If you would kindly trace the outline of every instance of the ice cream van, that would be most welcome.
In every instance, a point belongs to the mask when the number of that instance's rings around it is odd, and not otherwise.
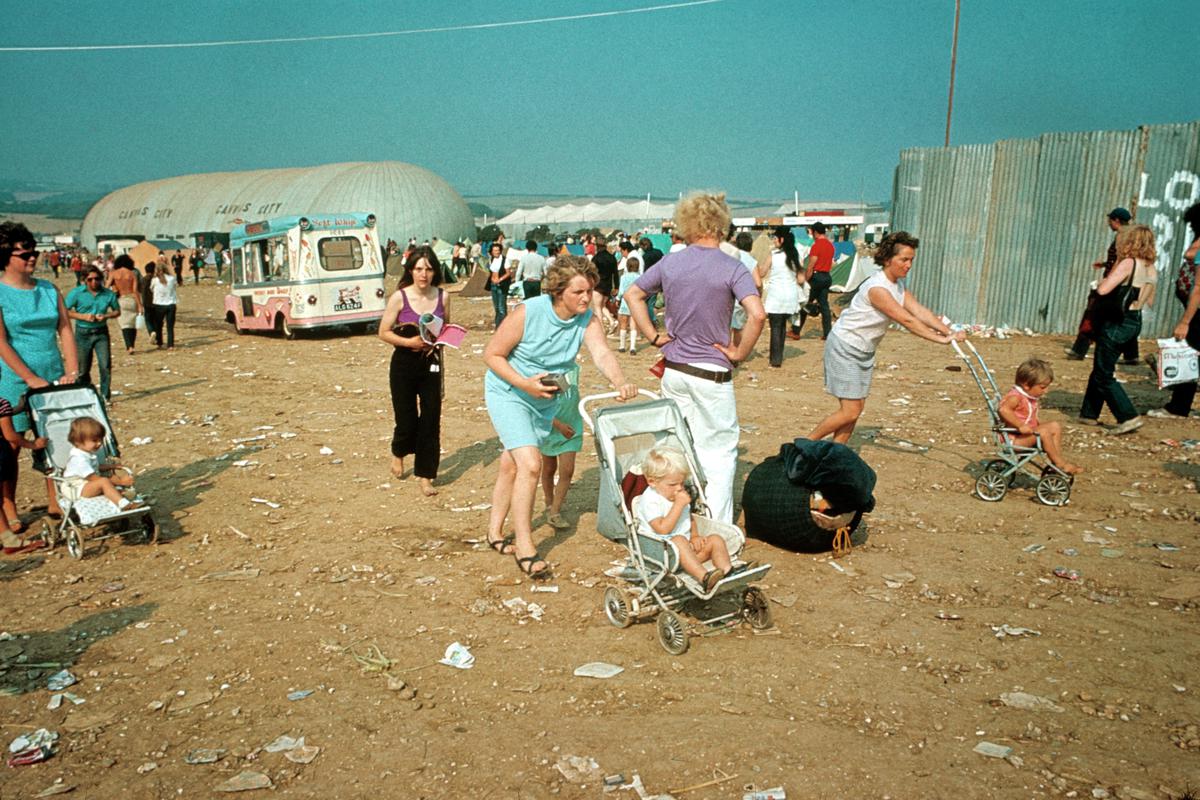
[[[225,300],[225,318],[240,334],[249,331],[274,331],[291,340],[298,331],[347,325],[362,332],[377,327],[385,305],[384,268],[374,214],[360,213],[313,214],[290,216],[239,225],[230,233],[232,284]]]

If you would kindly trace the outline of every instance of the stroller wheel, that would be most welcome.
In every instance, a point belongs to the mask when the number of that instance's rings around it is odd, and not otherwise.
[[[635,604],[625,590],[614,587],[610,587],[605,590],[604,603],[604,611],[611,624],[619,628],[628,628],[633,622]]]
[[[687,631],[682,619],[674,611],[664,610],[659,615],[657,621],[657,630],[660,643],[668,653],[678,656],[686,652],[689,644]]]
[[[765,594],[758,587],[749,587],[743,592],[741,614],[743,619],[753,628],[759,630],[770,628],[772,624],[772,616]]]
[[[976,494],[982,499],[989,502],[997,502],[1003,499],[1007,492],[1009,480],[1000,472],[989,468],[980,475],[976,482]]]
[[[987,463],[985,470],[1003,473],[1013,465],[1001,459],[994,459]],[[1016,483],[1016,472],[1008,478],[1007,484],[1010,488]]]
[[[1052,472],[1048,472],[1041,477],[1036,486],[1036,495],[1041,502],[1050,506],[1063,506],[1069,502],[1071,487],[1069,480],[1061,475]]]
[[[77,560],[82,559],[84,550],[82,536],[80,530],[76,527],[70,526],[66,533],[66,543],[69,554]]]

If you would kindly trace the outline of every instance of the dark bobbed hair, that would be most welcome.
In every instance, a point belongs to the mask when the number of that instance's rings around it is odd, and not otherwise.
[[[895,231],[886,235],[880,242],[876,249],[873,259],[878,266],[886,266],[887,262],[895,255],[899,247],[904,246],[910,247],[916,250],[919,246],[919,239],[905,231]]]
[[[533,252],[538,249],[538,243],[533,239],[527,239],[525,245],[526,251]]]
[[[817,221],[808,226],[812,232],[823,235],[826,233],[827,229],[823,222]]]
[[[1193,238],[1200,238],[1200,203],[1195,203],[1184,211],[1183,219],[1190,227],[1192,232]]]
[[[749,232],[744,231],[739,233],[738,233],[735,239],[735,246],[739,249],[748,252],[753,248],[753,237]]]
[[[429,265],[433,270],[432,286],[440,286],[442,282],[442,268],[433,249],[429,246],[423,245],[413,249],[404,263],[403,274],[396,289],[402,289],[413,284],[412,271],[418,262],[423,258],[428,261]]]
[[[782,240],[781,252],[785,253],[785,262],[788,268],[794,273],[798,273],[800,266],[800,261],[798,252],[795,245],[795,238],[791,229],[785,226],[781,226],[774,229],[773,236]]]
[[[6,269],[12,253],[21,246],[36,247],[36,238],[23,223],[6,221],[0,224],[0,271]]]
[[[127,254],[120,254],[114,261],[113,268],[127,268],[132,270],[134,267],[134,260]]]

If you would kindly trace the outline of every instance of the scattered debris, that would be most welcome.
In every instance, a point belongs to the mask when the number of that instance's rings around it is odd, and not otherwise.
[[[1024,692],[1000,693],[999,700],[1005,706],[1030,711],[1049,711],[1060,713],[1064,711],[1062,707],[1047,698]]]
[[[245,568],[240,570],[222,571],[208,574],[201,577],[201,580],[221,580],[232,581],[253,579],[259,576],[260,570],[256,568]]]
[[[228,793],[245,791],[268,788],[273,788],[273,784],[269,777],[263,773],[247,770],[243,770],[233,777],[215,786],[213,791]]]
[[[215,763],[219,761],[224,757],[226,750],[218,748],[199,748],[189,751],[184,758],[184,762],[190,765],[197,765]]]
[[[1082,574],[1077,570],[1059,566],[1053,570],[1053,574],[1057,577],[1070,581],[1078,581]]]
[[[624,668],[607,662],[590,662],[580,666],[575,669],[573,674],[578,677],[588,677],[602,679],[610,678],[624,671]]]
[[[985,741],[980,741],[973,749],[974,752],[987,757],[1003,759],[1009,757],[1013,751],[1011,747],[999,745]]]
[[[562,755],[557,761],[555,766],[564,779],[571,783],[584,784],[603,780],[603,774],[598,763],[592,758],[569,755]]]
[[[300,701],[312,695],[315,690],[309,689],[304,690],[297,690],[287,694],[287,699],[290,701]]]
[[[47,688],[52,691],[59,692],[77,683],[77,678],[67,670],[64,669],[50,676],[47,681]]]
[[[17,736],[9,745],[9,751],[11,755],[7,762],[9,767],[13,767],[33,764],[45,761],[53,755],[58,736],[57,732],[53,732],[44,728],[40,728],[35,731]]]
[[[1010,637],[1017,637],[1029,635],[1032,636],[1041,636],[1040,631],[1023,627],[1016,627],[1005,624],[998,626],[990,626],[995,634],[996,638],[1003,639],[1007,636]]]
[[[438,662],[459,669],[469,669],[473,667],[476,658],[470,652],[468,648],[460,643],[456,641],[447,646],[443,659]]]

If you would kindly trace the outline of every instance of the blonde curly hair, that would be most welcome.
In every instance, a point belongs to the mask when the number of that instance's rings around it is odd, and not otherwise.
[[[719,241],[724,239],[730,227],[732,218],[725,193],[713,194],[698,192],[689,195],[678,202],[675,212],[675,229],[685,242],[690,244],[701,238],[712,237]]]
[[[1128,225],[1121,228],[1116,237],[1116,254],[1118,259],[1129,258],[1139,259],[1152,265],[1157,259],[1155,234],[1149,226],[1142,224]]]

